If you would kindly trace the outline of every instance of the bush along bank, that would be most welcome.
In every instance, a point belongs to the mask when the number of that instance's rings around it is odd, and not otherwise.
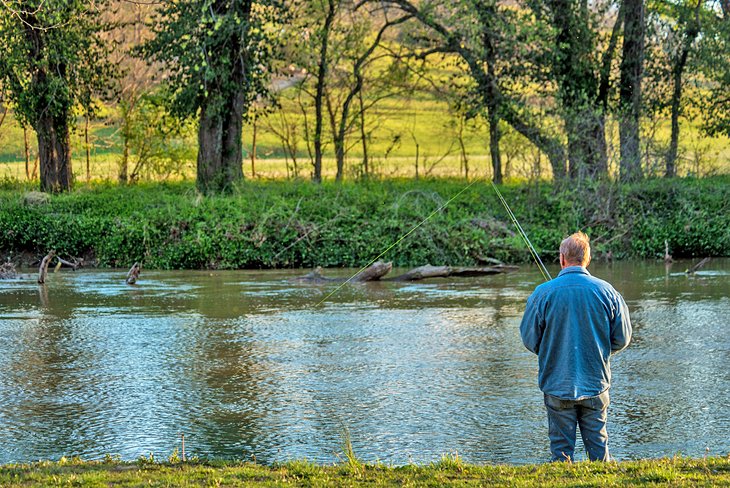
[[[88,263],[104,267],[127,267],[138,260],[151,269],[213,269],[363,266],[467,186],[463,180],[385,180],[342,184],[281,181],[246,181],[227,195],[205,196],[198,194],[191,183],[147,184],[125,187],[108,184],[81,185],[72,193],[47,196],[31,192],[17,184],[6,184],[0,191],[0,256],[16,262],[25,256],[25,265],[53,249],[63,257],[84,257]],[[581,228],[591,237],[595,256],[654,258],[664,256],[665,239],[674,257],[730,256],[730,176],[701,179],[650,180],[631,185],[585,182],[572,186],[543,183],[507,184],[501,191],[544,261],[553,261],[561,238]],[[495,259],[506,262],[525,262],[530,255],[512,226],[506,212],[487,182],[476,182],[384,256],[396,266],[439,265],[471,265]]]

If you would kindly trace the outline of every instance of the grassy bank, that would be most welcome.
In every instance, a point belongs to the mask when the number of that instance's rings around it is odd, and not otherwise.
[[[397,486],[660,486],[730,486],[730,457],[699,459],[678,458],[614,463],[601,463],[551,464],[532,466],[478,466],[464,464],[459,458],[445,457],[441,462],[425,466],[390,467],[382,465],[365,465],[354,463],[338,466],[321,466],[299,461],[269,467],[250,463],[137,463],[68,461],[39,463],[24,465],[9,465],[0,467],[0,483],[3,487],[64,486],[104,487],[109,486]]]
[[[383,257],[403,266],[430,264],[472,265],[488,257],[508,262],[524,262],[530,257],[489,185],[480,181],[463,191],[467,183],[456,180],[389,180],[342,184],[276,181],[247,181],[227,196],[206,197],[197,193],[192,183],[154,184],[127,187],[105,184],[81,185],[72,193],[47,197],[31,193],[19,183],[7,183],[0,188],[0,258],[33,260],[51,248],[63,256],[85,257],[100,266],[127,267],[139,260],[148,268],[261,268],[364,265],[455,195],[459,196]],[[701,179],[650,180],[635,185],[585,184],[579,187],[561,187],[546,183],[505,185],[503,194],[544,259],[556,259],[556,247],[564,236],[580,228],[592,237],[596,256],[655,258],[663,255],[665,239],[674,257],[730,256],[730,176]]]

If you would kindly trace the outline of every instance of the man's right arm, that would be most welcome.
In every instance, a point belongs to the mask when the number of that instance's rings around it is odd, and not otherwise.
[[[540,304],[541,301],[534,292],[528,299],[525,311],[521,322],[520,329],[521,336],[523,343],[527,349],[538,355],[541,341],[545,326]]]

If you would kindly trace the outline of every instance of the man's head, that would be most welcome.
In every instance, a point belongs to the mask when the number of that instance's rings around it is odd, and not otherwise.
[[[559,249],[560,253],[560,260],[561,268],[565,268],[569,266],[580,266],[587,267],[591,259],[589,239],[587,235],[580,231],[571,235],[562,241]]]

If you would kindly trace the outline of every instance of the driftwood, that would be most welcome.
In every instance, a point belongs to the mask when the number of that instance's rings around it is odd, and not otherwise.
[[[84,264],[79,260],[73,257],[73,261],[69,261],[65,260],[58,256],[57,255],[58,264],[64,266],[66,266],[71,268],[75,271]]]
[[[472,277],[499,274],[517,269],[517,267],[511,266],[475,267],[465,267],[435,266],[427,265],[412,269],[401,275],[386,280],[391,281],[414,281],[431,278],[462,277]]]
[[[430,278],[461,277],[470,277],[490,275],[508,272],[518,269],[514,266],[500,265],[489,267],[466,267],[434,266],[428,265],[415,268],[396,277],[381,279],[392,270],[392,263],[378,261],[354,277],[350,281],[360,282],[381,281],[415,281]],[[323,276],[321,267],[302,277],[294,278],[295,281],[300,281],[316,283],[329,282],[342,282],[346,279],[328,278]]]
[[[0,265],[0,279],[14,279],[18,277],[17,272],[13,263],[11,262],[7,262]]]
[[[377,281],[392,270],[392,263],[387,262],[378,261],[353,277],[350,281],[359,282]],[[314,283],[331,282],[342,282],[347,280],[345,279],[333,278],[328,278],[323,275],[321,267],[318,267],[306,275],[301,277],[293,278],[293,281],[301,281]]]
[[[141,270],[141,265],[136,261],[129,271],[126,278],[126,284],[132,285],[136,284],[140,274]]]
[[[711,257],[706,257],[690,268],[686,270],[687,275],[688,274],[693,274],[710,261]]]
[[[46,279],[49,265],[51,261],[56,255],[55,250],[51,250],[43,259],[40,265],[38,281],[39,284],[44,284]]]
[[[669,253],[669,249],[668,242],[665,238],[665,249],[664,262],[668,264],[673,262],[673,258],[672,257]]]

